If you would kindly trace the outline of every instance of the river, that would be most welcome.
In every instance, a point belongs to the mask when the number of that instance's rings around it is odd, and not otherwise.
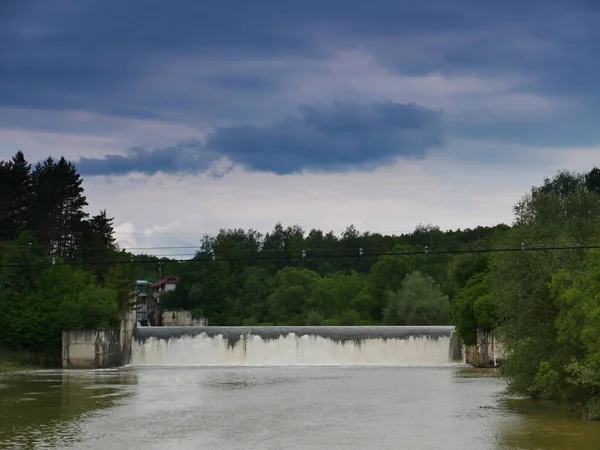
[[[14,449],[157,450],[218,449],[222,450],[249,449],[524,449],[598,449],[600,445],[600,424],[584,421],[546,405],[505,397],[503,380],[453,365],[441,367],[137,367],[92,371],[43,371],[0,375],[0,448]]]

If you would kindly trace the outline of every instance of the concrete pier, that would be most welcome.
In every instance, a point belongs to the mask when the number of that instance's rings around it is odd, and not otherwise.
[[[131,356],[131,343],[135,325],[135,311],[123,318],[120,330],[78,330],[62,331],[62,367],[66,369],[91,369],[117,367],[128,363]]]
[[[480,368],[493,368],[498,367],[505,361],[505,353],[502,345],[495,337],[493,333],[478,331],[477,334],[477,345],[465,347],[465,362],[472,366]]]

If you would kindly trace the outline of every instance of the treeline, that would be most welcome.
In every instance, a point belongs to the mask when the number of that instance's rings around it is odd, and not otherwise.
[[[508,350],[508,359],[503,369],[513,392],[557,401],[566,407],[580,411],[585,418],[600,419],[600,255],[596,249],[581,249],[582,246],[600,246],[600,170],[594,169],[586,174],[560,173],[552,179],[545,180],[542,186],[532,188],[515,206],[515,223],[507,235],[515,240],[538,242],[538,246],[555,247],[573,247],[568,250],[498,253],[490,257],[484,271],[472,277],[458,296],[459,324],[463,323],[463,329],[477,327],[494,329]],[[470,327],[465,326],[463,321],[472,320]]]
[[[319,230],[304,231],[299,225],[287,227],[277,224],[272,231],[264,235],[254,230],[230,229],[221,231],[215,236],[205,236],[195,257],[177,268],[180,280],[175,292],[161,300],[166,308],[191,310],[206,317],[215,325],[366,325],[375,324],[408,325],[445,324],[450,323],[451,301],[466,280],[465,271],[478,269],[485,257],[473,256],[458,258],[452,252],[488,248],[500,240],[509,228],[505,225],[464,230],[444,231],[434,226],[418,226],[413,233],[394,236],[360,232],[350,225],[340,236]]]
[[[34,362],[56,363],[60,355],[61,330],[84,328],[115,328],[119,326],[121,313],[130,307],[129,298],[133,280],[146,274],[143,265],[106,264],[107,261],[129,260],[130,256],[118,249],[114,239],[113,220],[103,211],[91,217],[85,210],[87,203],[81,179],[75,166],[63,158],[56,160],[50,157],[32,167],[21,151],[10,160],[0,162],[0,349],[32,355]],[[148,260],[151,265],[157,258],[137,257],[138,260]]]

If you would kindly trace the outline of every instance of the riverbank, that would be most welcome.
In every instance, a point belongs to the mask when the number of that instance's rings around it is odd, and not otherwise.
[[[42,367],[37,366],[27,365],[23,365],[10,361],[0,360],[0,374],[20,371],[37,370]]]
[[[42,368],[41,366],[33,364],[33,360],[31,355],[5,351],[0,351],[0,374],[5,373],[20,371],[33,370],[38,370]]]
[[[467,368],[462,368],[457,371],[457,376],[462,377],[471,377],[475,378],[490,377],[501,378],[501,372],[499,368],[485,368],[469,367],[465,367]]]

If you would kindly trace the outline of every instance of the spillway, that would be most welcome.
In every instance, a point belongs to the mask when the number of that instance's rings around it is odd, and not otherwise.
[[[392,366],[401,365],[445,365],[461,358],[459,344],[453,337],[454,326],[389,326],[367,327],[321,327],[137,327],[132,347],[131,365],[140,366],[151,365],[208,366],[314,366],[369,365]]]

